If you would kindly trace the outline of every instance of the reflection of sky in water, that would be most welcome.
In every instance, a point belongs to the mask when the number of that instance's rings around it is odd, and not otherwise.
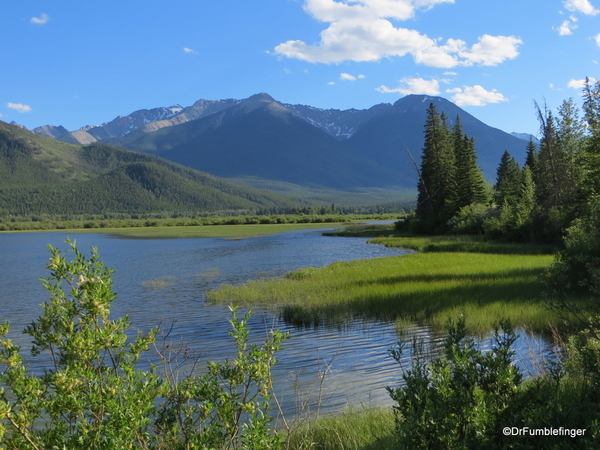
[[[147,330],[154,326],[176,324],[169,338],[173,342],[183,342],[205,361],[234,357],[235,353],[229,331],[230,314],[226,305],[206,306],[203,293],[224,283],[242,283],[250,279],[279,276],[301,267],[320,267],[334,262],[402,254],[401,250],[366,244],[366,239],[322,237],[321,231],[307,230],[281,234],[235,240],[210,238],[157,240],[115,239],[105,235],[83,234],[73,236],[84,253],[91,245],[99,247],[101,257],[106,265],[115,269],[114,280],[117,299],[113,306],[113,317],[129,314],[134,329]],[[326,371],[321,393],[325,412],[341,408],[349,403],[370,405],[391,403],[384,387],[398,385],[403,371],[387,352],[397,344],[398,336],[393,324],[365,324],[361,322],[341,330],[321,327],[315,330],[297,329],[278,322],[271,312],[257,310],[250,324],[253,339],[261,342],[273,326],[289,331],[292,337],[285,342],[274,369],[275,385],[288,413],[297,409],[297,400],[307,397],[319,398],[320,374]],[[38,278],[49,276],[44,267],[48,259],[47,243],[65,249],[65,233],[20,233],[16,234],[0,234],[0,271],[6,280],[0,288],[1,320],[11,321],[11,337],[25,346],[28,338],[20,331],[40,314],[39,304],[48,299]],[[425,327],[412,326],[404,337],[408,343],[415,335],[433,348],[442,344],[444,336]],[[532,337],[518,340],[517,360],[526,360],[532,346]],[[535,370],[531,363],[520,362],[522,369]],[[409,369],[408,352],[403,367]]]

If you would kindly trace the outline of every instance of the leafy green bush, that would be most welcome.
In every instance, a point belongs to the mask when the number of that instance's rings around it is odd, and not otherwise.
[[[445,358],[437,358],[428,363],[419,355],[413,355],[412,367],[403,376],[406,387],[388,388],[391,397],[396,403],[394,409],[396,416],[396,432],[399,448],[408,449],[438,448],[457,449],[502,447],[503,436],[500,427],[514,423],[514,418],[520,407],[517,396],[522,377],[518,370],[510,361],[514,353],[511,347],[517,338],[510,324],[505,321],[495,332],[495,344],[489,352],[483,352],[477,349],[474,342],[467,338],[464,316],[455,324],[448,322],[448,335],[445,345]],[[392,356],[400,363],[402,355],[402,344],[399,348],[391,350]]]
[[[465,234],[478,235],[484,233],[484,221],[489,218],[491,213],[491,208],[483,204],[475,203],[461,208],[455,216],[448,223],[451,233],[456,234]]]
[[[0,447],[16,449],[190,449],[219,448],[276,449],[282,445],[282,437],[270,429],[271,368],[276,361],[275,353],[286,336],[275,330],[264,346],[248,345],[247,314],[240,320],[232,308],[231,333],[237,348],[236,360],[208,364],[207,374],[199,375],[191,373],[181,379],[176,376],[180,368],[169,366],[174,361],[163,354],[164,376],[154,365],[147,371],[139,369],[140,358],[156,340],[157,328],[129,340],[127,333],[130,325],[127,317],[111,320],[109,314],[115,296],[112,290],[111,270],[104,266],[93,247],[89,260],[68,240],[74,256],[70,262],[59,249],[50,247],[51,257],[47,267],[52,273],[43,283],[52,298],[43,305],[43,314],[24,330],[33,340],[32,357],[42,358],[46,368],[42,373],[32,372],[24,362],[19,346],[7,337],[9,324],[0,325],[0,364],[4,367],[0,377]]]
[[[564,239],[565,249],[557,253],[553,264],[547,274],[549,284],[553,291],[560,296],[565,296],[566,293],[577,291],[591,292],[600,295],[600,200],[591,205],[591,212],[586,218],[576,219],[571,227],[567,229],[567,234]]]

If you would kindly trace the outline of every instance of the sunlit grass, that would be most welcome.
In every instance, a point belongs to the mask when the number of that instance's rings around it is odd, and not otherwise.
[[[292,449],[307,448],[307,443],[311,448],[323,450],[354,449],[369,450],[385,450],[395,448],[394,425],[394,416],[391,408],[370,408],[366,409],[354,408],[350,408],[332,416],[323,417],[311,422],[292,433],[290,441]]]
[[[474,332],[487,331],[501,318],[510,318],[514,324],[527,326],[537,331],[546,330],[550,324],[557,324],[558,318],[546,307],[547,301],[542,275],[552,262],[552,255],[512,255],[469,253],[417,253],[409,255],[335,263],[323,268],[305,268],[290,273],[283,279],[252,281],[242,286],[225,285],[209,294],[209,301],[242,304],[260,304],[279,309],[286,320],[297,325],[311,326],[323,324],[340,324],[356,318],[384,320],[406,320],[430,324],[442,328],[448,318],[463,314],[467,317],[467,326]]]
[[[542,245],[538,244],[520,243],[496,241],[487,241],[481,236],[432,236],[380,237],[372,238],[369,243],[385,245],[387,247],[398,247],[412,249],[421,252],[462,252],[481,253],[522,255],[529,254],[551,254],[557,251],[559,247],[555,245],[547,244]]]

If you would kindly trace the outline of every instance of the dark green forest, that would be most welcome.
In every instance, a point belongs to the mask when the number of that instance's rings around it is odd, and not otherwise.
[[[17,127],[0,122],[0,217],[11,218],[29,218],[41,215],[69,218],[74,216],[155,213],[163,211],[189,215],[210,212],[280,208],[298,206],[299,202],[294,202],[263,191],[240,186],[222,179],[151,156],[97,143],[86,146],[70,145],[32,134]]]
[[[539,147],[532,140],[526,145],[527,155],[523,168],[506,150],[499,162],[496,181],[492,189],[484,183],[476,162],[475,142],[462,133],[459,117],[453,129],[449,129],[447,116],[438,114],[433,103],[429,107],[425,131],[423,154],[419,177],[417,211],[410,225],[417,231],[429,233],[457,233],[484,234],[490,237],[516,241],[557,241],[567,236],[569,227],[579,220],[586,220],[594,211],[600,192],[600,85],[588,82],[583,93],[583,111],[579,111],[572,99],[565,100],[555,113],[545,105],[534,105],[539,120],[541,137]]]

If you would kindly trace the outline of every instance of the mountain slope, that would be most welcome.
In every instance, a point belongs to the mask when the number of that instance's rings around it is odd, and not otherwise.
[[[222,112],[180,125],[162,129],[152,133],[134,133],[119,140],[110,141],[137,151],[152,153],[181,164],[227,178],[249,176],[310,186],[324,186],[330,188],[342,188],[372,186],[373,180],[385,178],[387,185],[394,185],[395,174],[366,158],[357,155],[343,143],[308,122],[266,94],[258,94]]]
[[[459,114],[466,134],[475,138],[480,164],[486,178],[493,181],[502,154],[506,149],[519,160],[524,160],[525,146],[522,140],[486,125],[454,104],[440,97],[409,95],[399,100],[393,105],[377,105],[369,110],[355,111],[320,110],[315,108],[281,104],[266,94],[258,94],[222,111],[184,124],[161,129],[151,133],[138,130],[111,142],[138,151],[155,154],[178,163],[227,178],[252,177],[265,180],[275,180],[307,186],[352,190],[366,187],[385,188],[396,187],[415,188],[417,180],[416,166],[420,165],[426,110],[431,102],[435,103],[439,112],[447,115],[451,127]]]
[[[37,135],[0,121],[0,216],[43,214],[62,216],[117,213],[132,214],[163,211],[198,212],[239,209],[254,209],[264,207],[287,205],[287,201],[266,192],[247,188],[189,168],[152,156],[100,144],[94,144],[84,147],[67,144]]]
[[[281,104],[267,94],[258,94],[244,100],[200,100],[188,108],[176,107],[141,110],[97,127],[85,127],[72,133],[62,134],[65,130],[58,127],[41,127],[34,131],[66,141],[90,143],[98,141],[161,157],[221,177],[256,181],[245,183],[257,186],[268,180],[308,187],[354,191],[365,188],[388,189],[402,188],[415,189],[421,157],[426,110],[431,102],[435,103],[439,112],[445,112],[451,127],[459,114],[465,133],[475,139],[480,165],[487,180],[494,180],[502,153],[507,150],[520,162],[524,161],[526,142],[483,123],[454,104],[442,98],[422,95],[408,95],[393,104],[380,104],[366,110],[326,110],[303,105]]]
[[[88,144],[124,136],[136,130],[147,132],[182,123],[212,114],[235,105],[240,100],[230,99],[223,100],[200,100],[188,107],[175,106],[154,108],[149,110],[145,109],[136,111],[126,116],[120,116],[109,122],[96,126],[85,126],[76,131],[70,132],[61,126],[56,127],[50,125],[34,128],[32,132],[40,135],[54,138],[68,143],[79,144]]]
[[[442,98],[422,95],[409,95],[397,101],[387,114],[380,115],[362,125],[352,137],[348,140],[348,144],[358,152],[369,157],[375,162],[396,168],[405,176],[410,176],[416,185],[417,175],[414,165],[420,165],[424,136],[424,126],[426,118],[426,111],[430,103],[434,103],[438,112],[447,114],[449,127],[453,127],[457,115],[459,115],[464,132],[475,139],[478,161],[487,180],[495,179],[496,171],[503,152],[507,150],[519,161],[524,162],[526,150],[526,142],[498,129],[488,126],[451,102]]]

